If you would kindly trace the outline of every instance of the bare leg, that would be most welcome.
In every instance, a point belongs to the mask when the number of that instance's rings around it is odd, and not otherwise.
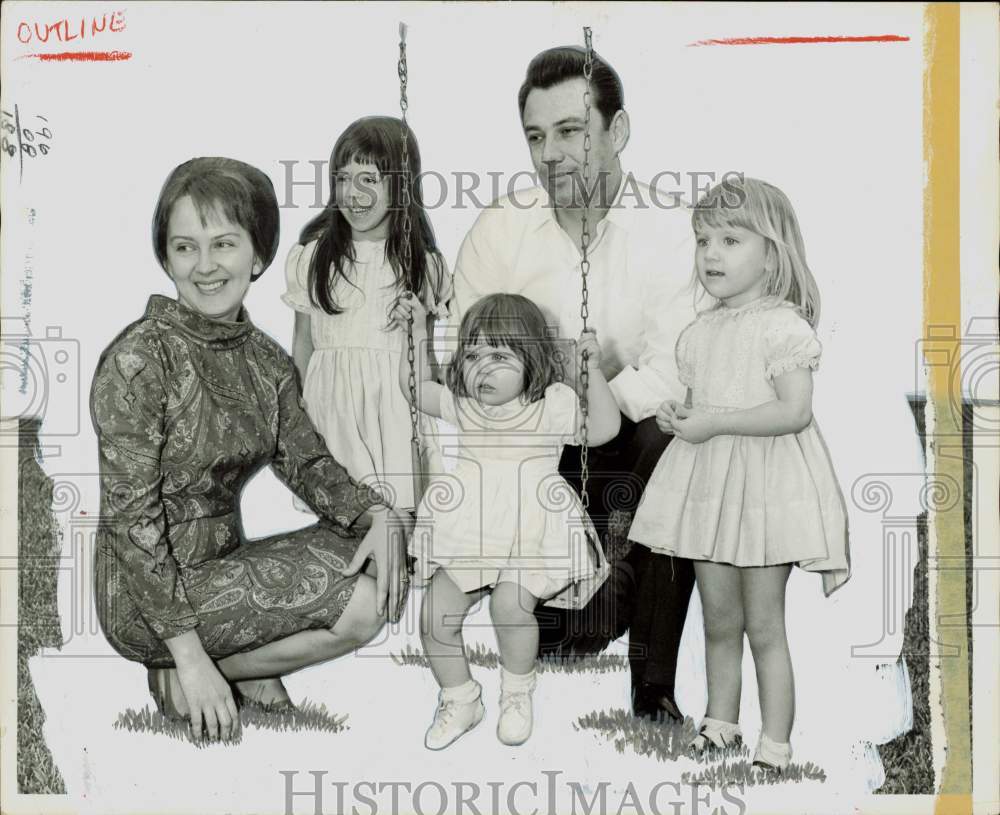
[[[514,674],[527,674],[533,670],[538,651],[539,633],[538,624],[533,612],[539,600],[521,586],[510,582],[500,582],[495,587],[491,597],[490,608],[503,665],[509,671]]]
[[[375,580],[361,574],[344,612],[332,628],[302,631],[247,652],[232,655],[219,660],[216,665],[225,677],[233,681],[244,695],[266,704],[285,701],[289,698],[279,677],[301,668],[341,656],[354,650],[373,638],[385,623],[385,617],[376,613],[375,596]],[[171,716],[187,716],[188,708],[175,668],[150,670],[150,690],[159,705]]]
[[[275,678],[313,664],[329,660],[351,652],[373,638],[386,622],[384,616],[377,614],[375,603],[375,580],[361,574],[345,610],[332,629],[319,629],[302,631],[245,653],[235,654],[217,661],[218,667],[227,678],[236,681],[265,678]]]
[[[754,659],[759,690],[763,732],[772,740],[779,743],[788,743],[794,716],[794,680],[785,627],[785,592],[791,566],[787,565],[741,569],[743,600],[747,634]]]
[[[737,723],[739,718],[744,627],[743,603],[741,597],[740,569],[734,566],[706,561],[694,561],[694,567],[703,609],[706,650],[706,665],[708,696],[707,717],[725,722]]]
[[[471,680],[471,676],[465,655],[462,634],[462,626],[467,612],[483,595],[482,591],[463,593],[449,577],[444,569],[438,569],[425,592],[421,609],[421,635],[423,646],[438,684],[443,688],[457,687]]]

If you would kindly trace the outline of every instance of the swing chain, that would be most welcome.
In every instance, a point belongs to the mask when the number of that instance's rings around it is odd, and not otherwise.
[[[589,229],[588,208],[590,193],[590,164],[591,138],[590,134],[591,112],[591,84],[593,69],[592,29],[584,26],[585,56],[583,75],[586,85],[583,101],[585,110],[583,152],[583,173],[584,199],[582,212],[581,251],[581,305],[580,312],[583,332],[588,329],[589,305],[588,276],[591,267],[588,253],[591,237]],[[584,352],[580,374],[581,394],[580,398],[581,406],[581,502],[585,513],[589,511],[589,496],[588,489],[589,469],[588,452],[589,381],[588,354]]]
[[[406,23],[400,23],[399,30],[400,37],[399,44],[398,73],[400,84],[400,104],[402,128],[401,192],[400,199],[403,210],[402,220],[403,254],[403,275],[405,294],[413,294],[412,277],[412,229],[411,210],[410,165],[408,143],[409,130],[406,118],[408,107],[407,91],[408,81],[408,71],[406,51]],[[407,359],[409,366],[408,384],[409,394],[409,410],[411,422],[411,443],[415,451],[419,445],[418,428],[418,414],[416,392],[416,358],[413,331],[413,317],[411,312],[407,322]]]

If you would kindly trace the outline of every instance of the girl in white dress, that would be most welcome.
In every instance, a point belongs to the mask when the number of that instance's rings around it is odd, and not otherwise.
[[[821,574],[826,595],[849,579],[846,509],[830,458],[812,414],[812,370],[817,368],[822,349],[814,331],[819,315],[819,293],[807,264],[797,219],[786,195],[768,183],[748,178],[741,182],[725,182],[708,191],[693,212],[697,280],[717,302],[681,332],[676,351],[680,380],[689,389],[686,405],[666,401],[657,412],[658,427],[675,437],[656,466],[628,536],[660,553],[693,559],[704,613],[708,707],[693,746],[696,753],[740,741],[739,717],[743,639],[746,633],[756,665],[763,728],[754,761],[760,766],[782,770],[792,758],[789,741],[794,715],[793,673],[785,629],[785,589],[792,565]]]
[[[534,606],[596,573],[587,536],[597,537],[574,491],[557,471],[563,444],[579,443],[580,405],[576,391],[561,381],[564,342],[551,338],[539,308],[522,295],[494,294],[477,301],[462,318],[457,349],[447,368],[446,387],[431,381],[423,365],[415,398],[420,412],[443,419],[453,427],[458,448],[456,469],[432,482],[420,505],[411,548],[420,578],[430,581],[423,598],[420,621],[423,646],[441,690],[439,704],[424,743],[430,749],[442,749],[480,722],[484,714],[480,685],[471,678],[462,640],[463,617],[487,592],[503,666],[498,737],[506,745],[522,744],[530,735],[538,637]],[[600,368],[601,354],[594,332],[582,333],[576,349],[580,361],[586,352],[588,413],[587,438],[591,445],[603,444],[619,433],[620,413]],[[403,300],[396,313],[401,322],[413,308],[415,336],[423,325],[421,304]],[[400,389],[407,394],[408,366],[403,361],[399,369]]]
[[[402,121],[388,117],[365,117],[351,124],[338,139],[331,154],[331,199],[327,208],[304,228],[286,263],[287,291],[281,299],[296,311],[292,353],[303,381],[303,394],[307,412],[333,455],[353,477],[381,489],[393,505],[404,509],[414,507],[409,408],[397,385],[401,335],[405,337],[405,324],[391,319],[390,313],[405,287],[403,268],[405,245],[402,198]],[[422,202],[419,183],[420,155],[412,130],[406,130],[411,194],[409,249],[412,260],[409,287],[420,296],[430,320],[446,316],[452,285]]]

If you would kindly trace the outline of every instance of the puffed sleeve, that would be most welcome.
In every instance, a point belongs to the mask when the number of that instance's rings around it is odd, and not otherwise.
[[[769,314],[769,324],[763,335],[763,343],[765,362],[765,375],[770,380],[777,376],[799,367],[818,369],[822,347],[812,327],[791,307],[778,307]]]
[[[115,552],[125,583],[144,620],[160,639],[169,639],[197,627],[200,621],[186,594],[168,542],[164,507],[161,497],[162,480],[161,459],[167,403],[164,366],[158,342],[151,334],[139,331],[116,342],[101,357],[91,390],[91,412],[98,440],[101,494],[101,521],[97,533],[99,544]]]
[[[311,260],[316,247],[316,242],[312,241],[307,245],[296,244],[290,251],[285,265],[286,291],[281,297],[282,301],[296,312],[311,313],[314,309],[308,293],[308,271]]]
[[[444,321],[450,316],[449,305],[454,293],[453,279],[442,256],[427,254],[427,278],[422,299],[423,304],[427,311],[437,319]]]
[[[577,394],[571,387],[562,383],[554,383],[545,390],[542,424],[542,429],[545,434],[554,437],[555,442],[561,444],[581,444],[582,415]]]
[[[678,379],[685,388],[694,388],[694,372],[695,368],[693,334],[693,329],[697,322],[696,320],[683,329],[678,338],[675,351]]]
[[[318,515],[348,530],[367,511],[375,506],[386,505],[385,499],[378,490],[354,481],[342,465],[333,458],[308,416],[300,396],[291,359],[284,356],[278,361],[278,428],[276,450],[271,466],[280,479]]]

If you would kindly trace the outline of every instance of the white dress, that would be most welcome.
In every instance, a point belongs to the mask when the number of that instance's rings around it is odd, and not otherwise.
[[[434,477],[418,509],[417,526],[410,545],[422,579],[427,579],[441,566],[461,590],[469,591],[503,582],[517,582],[541,600],[552,597],[577,580],[592,576],[594,570],[586,535],[596,535],[575,491],[557,471],[563,444],[578,443],[579,405],[575,391],[563,383],[550,384],[541,400],[526,404],[519,398],[498,406],[486,406],[473,399],[454,396],[446,387],[441,394],[441,415],[455,430],[459,447],[454,471]]]
[[[801,432],[775,436],[719,435],[696,445],[675,437],[660,459],[647,487],[628,536],[658,552],[695,560],[709,560],[743,567],[795,563],[807,571],[822,573],[824,592],[829,594],[849,579],[849,566],[846,509],[828,452],[814,420]],[[777,399],[772,378],[796,367],[817,368],[822,349],[813,329],[790,303],[764,298],[735,309],[721,305],[702,314],[681,333],[676,347],[680,382],[691,389],[694,409],[717,413],[752,408]]]
[[[308,267],[317,243],[294,246],[286,263],[287,292],[281,298],[290,307],[309,316],[313,349],[303,385],[303,393],[307,411],[335,459],[357,480],[364,480],[383,490],[393,505],[403,508],[414,507],[411,447],[411,424],[408,404],[399,387],[398,368],[401,353],[400,330],[386,330],[389,312],[399,293],[392,268],[385,255],[385,241],[353,242],[357,262],[346,265],[349,281],[339,277],[331,294],[343,312],[331,316],[310,302],[308,291]],[[422,299],[429,312],[440,318],[448,317],[447,303],[451,295],[451,277],[444,269],[440,280],[433,281]],[[432,440],[436,431],[427,417],[421,417],[422,440]],[[431,444],[432,455],[438,459],[436,448]],[[435,274],[429,259],[429,277]],[[438,460],[433,469],[442,469]]]

